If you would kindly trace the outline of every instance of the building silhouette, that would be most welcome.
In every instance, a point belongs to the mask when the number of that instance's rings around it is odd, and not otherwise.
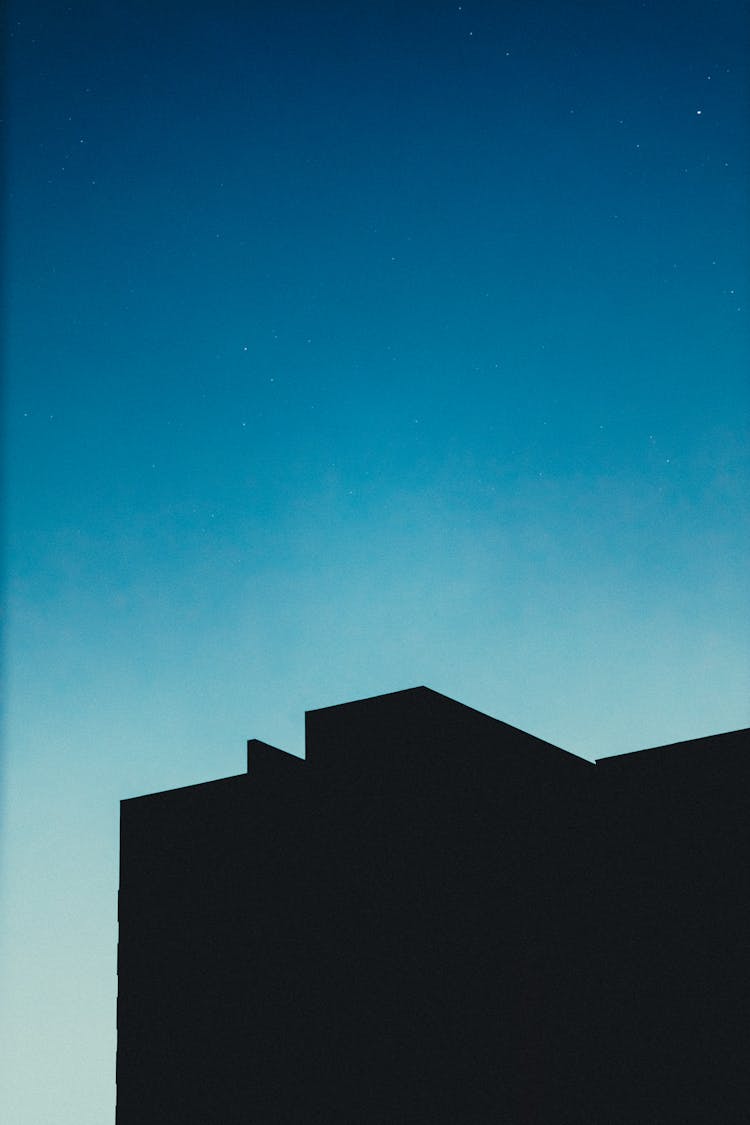
[[[589,762],[424,687],[307,712],[305,761],[256,740],[249,742],[247,774],[122,802],[118,970],[117,1125],[324,1123],[501,1122],[509,1125],[726,1123],[750,1121],[750,928],[748,914],[750,783],[747,730]]]

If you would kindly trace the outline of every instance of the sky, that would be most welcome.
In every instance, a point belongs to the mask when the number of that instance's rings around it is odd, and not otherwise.
[[[315,2],[10,2],[5,28],[7,137],[4,233],[5,671],[0,844],[1,1120],[16,1125],[113,1123],[119,799],[241,772],[250,736],[304,754],[304,710],[424,684],[589,759],[748,726],[748,450],[750,130],[748,3],[722,1]]]

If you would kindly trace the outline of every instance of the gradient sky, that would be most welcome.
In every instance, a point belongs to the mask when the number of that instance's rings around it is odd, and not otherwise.
[[[423,683],[590,759],[748,725],[748,557],[749,5],[718,0],[313,3],[49,2],[12,3],[7,24],[10,123],[6,218],[6,710],[3,778],[1,1119],[9,1125],[101,1125],[114,1120],[118,799],[243,771],[248,736],[303,753],[303,710]]]

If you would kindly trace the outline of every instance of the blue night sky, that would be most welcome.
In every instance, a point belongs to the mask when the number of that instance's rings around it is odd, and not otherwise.
[[[748,557],[749,5],[725,1],[306,2],[13,3],[7,21],[9,129],[6,220],[6,703],[2,838],[3,1080],[0,1117],[11,1125],[100,1125],[114,1120],[118,799],[243,771],[245,738],[258,737],[303,754],[303,710],[423,683],[590,759],[748,725]]]

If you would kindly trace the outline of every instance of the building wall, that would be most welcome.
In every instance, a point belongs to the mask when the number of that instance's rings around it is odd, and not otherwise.
[[[736,859],[747,842],[745,754],[724,742],[723,781],[707,787],[702,764],[712,747],[650,751],[592,764],[423,688],[308,713],[306,761],[251,742],[248,774],[122,804],[118,1034],[118,1125],[221,1122],[492,1121],[527,1123],[602,1121],[669,1122],[688,1033],[673,1031],[708,1018],[716,1028],[739,1009],[721,990],[734,974],[736,998],[746,921]],[[720,931],[725,969],[701,969]],[[693,754],[694,772],[678,767]]]
[[[597,763],[601,807],[605,815],[604,847],[608,889],[603,980],[611,1019],[607,1027],[612,1074],[611,1100],[618,1108],[611,1121],[742,1121],[750,1119],[750,991],[748,984],[750,969],[750,756],[747,730],[606,759]]]

